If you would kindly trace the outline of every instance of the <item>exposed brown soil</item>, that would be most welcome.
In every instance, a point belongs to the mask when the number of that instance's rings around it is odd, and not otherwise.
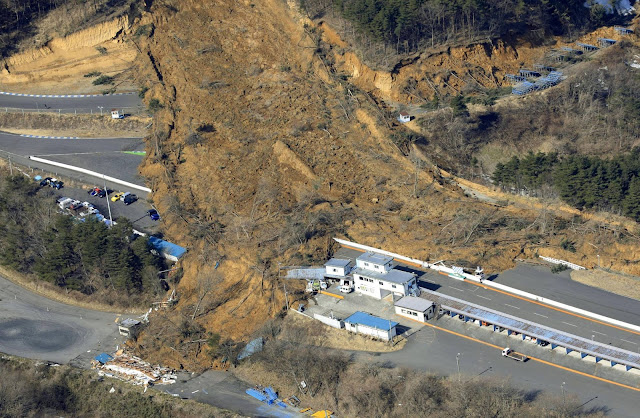
[[[600,270],[575,270],[571,272],[571,279],[578,282],[591,286],[603,289],[610,292],[638,300],[640,300],[640,280],[638,277]]]

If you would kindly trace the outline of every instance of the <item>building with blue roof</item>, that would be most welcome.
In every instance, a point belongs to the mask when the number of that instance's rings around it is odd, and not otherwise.
[[[182,247],[156,237],[150,236],[148,240],[150,246],[166,259],[176,262],[185,254],[187,250]]]
[[[381,318],[359,311],[344,320],[346,330],[357,333],[372,336],[372,337],[388,341],[397,335],[396,327],[399,323]]]

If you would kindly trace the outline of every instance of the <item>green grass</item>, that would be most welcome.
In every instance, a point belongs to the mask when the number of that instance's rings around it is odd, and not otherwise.
[[[146,155],[146,151],[123,151],[123,153],[127,154],[136,155]]]

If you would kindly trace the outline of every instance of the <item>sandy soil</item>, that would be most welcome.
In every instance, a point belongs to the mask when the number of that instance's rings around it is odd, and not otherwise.
[[[610,292],[638,300],[640,300],[640,278],[619,273],[608,272],[601,270],[573,270],[570,275],[572,280],[591,286],[600,288]]]

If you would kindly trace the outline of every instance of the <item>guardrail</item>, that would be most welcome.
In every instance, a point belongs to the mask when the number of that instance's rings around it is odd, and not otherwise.
[[[564,265],[574,270],[586,270],[586,268],[582,266],[563,260],[550,257],[543,256],[539,256],[539,258],[554,264]]]
[[[29,159],[34,161],[67,169],[83,173],[115,183],[127,186],[128,187],[150,193],[152,189],[142,186],[141,186],[122,180],[93,171],[74,166],[67,164],[45,159],[39,157],[33,156],[29,156]]]
[[[480,283],[484,286],[494,288],[562,309],[600,321],[605,322],[632,330],[640,332],[640,326],[628,323],[578,308],[511,287],[490,281],[483,280],[478,276],[462,273],[463,279],[474,281]],[[334,240],[344,246],[377,253],[387,255],[399,260],[406,261],[425,268],[429,268],[444,272],[448,276],[455,279],[462,280],[461,278],[454,276],[455,272],[450,268],[445,266],[434,264],[382,250],[372,247],[336,238]]]
[[[27,113],[46,114],[92,114],[105,116],[110,115],[110,111],[104,109],[100,110],[97,106],[95,108],[91,107],[63,108],[44,108],[34,109],[24,108],[4,107],[0,107],[0,111],[5,109],[5,113],[19,113],[23,114]],[[140,106],[135,107],[117,107],[118,110],[122,110],[125,115],[137,115],[148,114],[147,108]],[[105,109],[108,108],[112,108],[109,106],[104,106]]]

